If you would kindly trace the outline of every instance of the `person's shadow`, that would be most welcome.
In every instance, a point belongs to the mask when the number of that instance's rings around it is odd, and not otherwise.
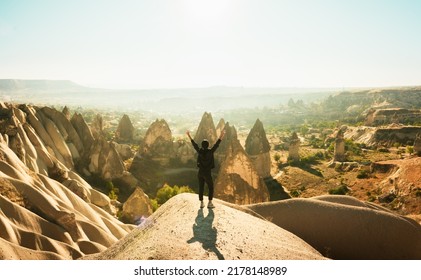
[[[203,214],[203,209],[200,209],[193,225],[193,232],[194,236],[186,242],[189,243],[198,242],[202,243],[202,248],[208,251],[213,252],[217,255],[218,260],[225,260],[224,256],[221,253],[216,247],[217,229],[212,226],[214,218],[214,213],[212,209],[210,209],[208,214],[205,218]]]

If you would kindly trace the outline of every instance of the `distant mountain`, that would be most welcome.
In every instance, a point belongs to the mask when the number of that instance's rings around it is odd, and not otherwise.
[[[0,79],[0,91],[8,92],[17,91],[67,91],[71,90],[72,91],[77,90],[88,89],[69,80],[33,80],[11,79]]]

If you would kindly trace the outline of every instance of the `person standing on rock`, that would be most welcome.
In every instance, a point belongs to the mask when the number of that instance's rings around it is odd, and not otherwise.
[[[225,130],[221,130],[220,136],[214,145],[209,149],[209,141],[206,139],[202,140],[201,147],[200,149],[198,145],[193,139],[188,130],[186,133],[190,140],[194,148],[198,152],[197,162],[198,172],[199,188],[199,192],[200,208],[204,208],[203,196],[204,192],[204,184],[206,183],[208,187],[209,191],[208,196],[209,200],[208,204],[208,208],[215,208],[212,202],[214,190],[213,179],[212,180],[211,170],[215,167],[214,160],[214,153],[219,146],[225,134]]]

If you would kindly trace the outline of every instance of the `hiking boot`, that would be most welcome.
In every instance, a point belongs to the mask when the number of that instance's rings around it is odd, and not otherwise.
[[[215,208],[215,207],[212,202],[213,201],[209,201],[208,204],[208,206],[206,207],[211,208]]]
[[[202,201],[200,201],[200,208],[204,208],[205,206],[204,202]]]

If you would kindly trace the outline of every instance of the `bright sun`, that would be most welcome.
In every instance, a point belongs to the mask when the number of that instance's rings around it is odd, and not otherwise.
[[[186,11],[187,15],[197,22],[216,22],[222,18],[226,16],[226,15],[230,10],[231,2],[233,1],[227,0],[183,0],[184,7]]]

